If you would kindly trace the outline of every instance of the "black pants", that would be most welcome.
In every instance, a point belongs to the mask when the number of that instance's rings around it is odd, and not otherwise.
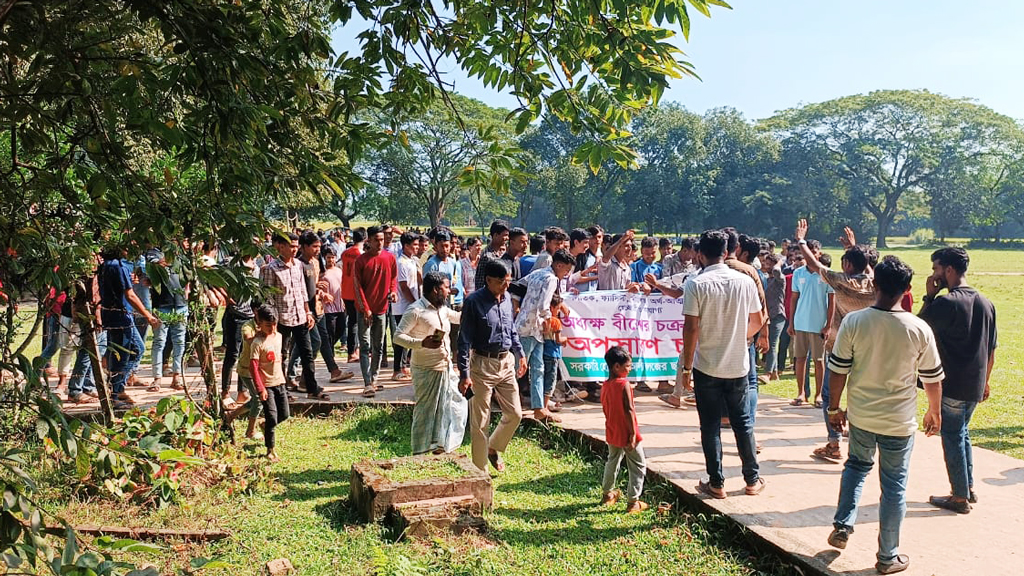
[[[283,339],[282,360],[282,366],[287,367],[290,360],[289,356],[293,348],[291,342],[294,341],[296,350],[301,360],[302,368],[302,377],[308,394],[318,394],[320,389],[315,376],[314,355],[310,335],[310,331],[305,324],[295,326],[278,325],[278,330],[282,335]]]
[[[337,312],[335,313],[326,313],[325,315],[330,345],[333,350],[338,342],[347,337],[347,323],[346,312]]]
[[[396,328],[392,330],[392,342],[394,366],[394,369],[396,376],[402,369],[409,368],[409,363],[411,359],[411,351],[400,346],[394,339],[394,332],[398,329]],[[401,323],[402,315],[393,315],[394,326],[396,326]]]
[[[278,385],[266,388],[268,395],[268,399],[262,402],[264,412],[265,424],[264,429],[265,445],[269,451],[275,448],[275,429],[277,424],[288,419],[290,415],[286,391],[284,385]]]
[[[357,348],[358,324],[358,315],[354,300],[344,300],[345,306],[347,311],[346,318],[346,324],[345,331],[343,332],[348,355],[352,355]]]
[[[223,361],[221,377],[221,394],[225,394],[229,391],[233,371],[235,367],[240,353],[242,342],[242,326],[253,318],[239,315],[233,311],[229,310],[224,313],[222,320],[223,340],[226,349]],[[238,381],[237,392],[242,393],[242,384]]]
[[[334,353],[333,343],[331,339],[326,316],[322,316],[316,319],[316,324],[314,328],[318,336],[319,351],[328,369],[332,374],[339,369]]]

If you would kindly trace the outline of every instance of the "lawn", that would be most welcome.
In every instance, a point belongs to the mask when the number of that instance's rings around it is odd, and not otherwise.
[[[1024,310],[1024,268],[1018,252],[1002,250],[970,250],[972,260],[968,275],[969,283],[990,299],[996,307],[999,342],[991,383],[992,393],[990,399],[978,406],[971,424],[972,444],[977,447],[986,448],[1024,459],[1024,423],[1020,417],[1024,404]],[[932,249],[900,248],[882,251],[883,255],[892,254],[904,259],[915,271],[913,289],[916,308],[925,294],[924,280],[930,272],[930,256]],[[793,397],[796,392],[795,380],[790,370],[781,380],[762,387],[761,392],[786,397]],[[921,392],[918,410],[923,414],[927,402]],[[841,253],[840,249],[825,249],[835,256]],[[1006,273],[1016,272],[1022,275],[990,275],[994,273]]]
[[[278,482],[273,490],[252,496],[230,496],[216,491],[204,492],[184,505],[146,513],[125,506],[71,501],[55,491],[48,500],[74,522],[230,529],[234,537],[211,545],[176,545],[168,555],[134,557],[136,561],[157,563],[162,573],[170,573],[193,557],[219,557],[233,565],[223,574],[257,574],[265,562],[282,556],[290,559],[300,575],[359,574],[516,575],[669,574],[739,575],[792,573],[773,557],[757,557],[740,545],[736,532],[721,520],[681,513],[678,503],[667,515],[654,512],[660,501],[675,502],[675,493],[664,485],[649,485],[644,498],[656,505],[640,515],[624,515],[625,504],[607,508],[599,505],[602,462],[549,432],[536,426],[520,430],[506,454],[508,471],[494,479],[494,510],[486,515],[492,531],[483,537],[452,537],[426,542],[395,541],[397,535],[379,524],[362,525],[348,505],[349,466],[361,458],[386,458],[409,454],[410,410],[362,407],[346,414],[317,419],[294,418],[281,426],[279,436],[280,463],[272,467]]]

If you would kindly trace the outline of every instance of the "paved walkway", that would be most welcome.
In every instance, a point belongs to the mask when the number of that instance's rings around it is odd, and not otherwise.
[[[675,410],[664,405],[652,394],[640,394],[636,400],[650,471],[675,484],[684,494],[701,499],[706,506],[735,520],[772,545],[792,556],[795,562],[821,574],[873,575],[878,526],[877,511],[879,492],[877,468],[869,477],[862,496],[859,521],[846,551],[834,550],[826,544],[834,512],[842,466],[809,457],[811,450],[823,442],[824,428],[819,409],[789,406],[786,400],[763,396],[758,407],[756,434],[765,447],[759,458],[761,473],[768,483],[765,492],[755,497],[744,496],[739,458],[729,429],[723,435],[728,498],[720,501],[696,495],[695,485],[705,471],[696,409]],[[929,495],[949,492],[939,439],[918,434],[911,463],[907,516],[902,529],[901,552],[911,556],[911,567],[905,574],[924,576],[1017,575],[1024,573],[1024,461],[981,449],[974,449],[974,473],[979,502],[969,515],[962,516],[934,508],[927,503]],[[563,427],[602,440],[604,423],[600,406],[594,404],[570,405],[562,412]],[[412,391],[409,383],[387,382],[372,403],[411,403]],[[333,402],[363,402],[358,374],[351,382],[326,386]],[[130,392],[141,403],[153,402],[172,391],[150,394],[137,387]],[[193,368],[187,376],[193,396],[200,396],[204,388]],[[327,372],[320,366],[320,382],[327,382]],[[69,411],[97,408],[96,404],[76,407]],[[303,397],[296,404],[309,403]]]

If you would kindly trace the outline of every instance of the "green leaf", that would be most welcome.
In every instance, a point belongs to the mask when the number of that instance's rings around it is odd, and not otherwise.
[[[62,555],[62,563],[65,565],[73,565],[78,550],[76,536],[75,532],[69,527],[67,527],[65,533],[65,543]]]
[[[201,458],[194,456],[190,456],[179,450],[174,449],[170,449],[159,452],[158,460],[162,462],[180,462],[192,465],[202,465],[206,462]]]

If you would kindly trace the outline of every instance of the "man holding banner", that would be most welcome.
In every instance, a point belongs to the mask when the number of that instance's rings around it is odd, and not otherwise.
[[[766,485],[759,475],[747,381],[750,364],[747,342],[762,328],[765,319],[755,283],[751,278],[726,266],[723,262],[727,252],[728,236],[723,231],[709,230],[702,233],[699,244],[699,259],[703,267],[701,273],[688,279],[684,289],[683,366],[681,377],[684,388],[689,388],[692,377],[701,431],[701,438],[709,481],[700,481],[697,490],[716,499],[725,498],[721,437],[721,418],[727,415],[735,436],[741,460],[747,495],[758,495]]]

